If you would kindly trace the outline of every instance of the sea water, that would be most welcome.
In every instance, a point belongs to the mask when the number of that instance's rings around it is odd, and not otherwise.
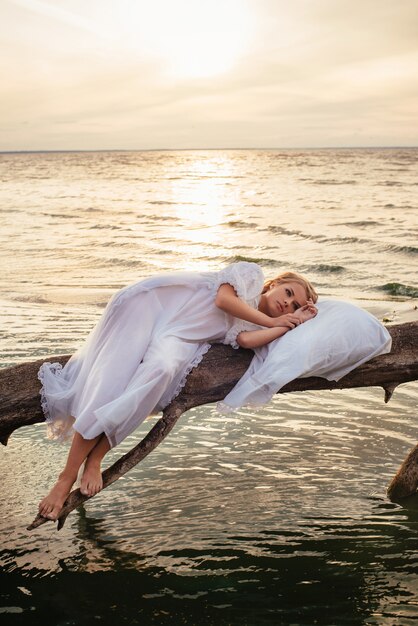
[[[418,500],[413,497],[401,504],[389,503],[384,490],[402,460],[418,439],[417,382],[400,386],[387,406],[380,388],[279,395],[257,415],[246,409],[231,416],[218,415],[212,406],[199,407],[184,415],[164,443],[128,474],[71,515],[60,533],[49,523],[30,533],[26,528],[65,460],[66,448],[46,440],[43,424],[17,430],[0,453],[2,492],[0,508],[1,550],[0,620],[7,624],[272,624],[400,624],[413,624],[418,618]],[[322,296],[340,297],[364,307],[387,324],[418,319],[418,149],[18,153],[0,154],[1,367],[75,351],[94,325],[111,295],[120,287],[151,275],[174,270],[217,270],[236,260],[259,262],[268,278],[285,269],[306,273]],[[152,418],[106,457],[108,464],[130,449],[156,421]]]

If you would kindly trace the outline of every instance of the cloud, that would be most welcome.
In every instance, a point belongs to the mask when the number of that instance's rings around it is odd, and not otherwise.
[[[105,37],[106,33],[101,29],[95,28],[94,21],[85,18],[81,15],[62,7],[39,0],[4,0],[2,1],[26,9],[35,14],[55,20],[69,26],[86,31],[95,35],[96,36]]]
[[[5,54],[0,61],[0,110],[7,132],[2,135],[1,149],[81,148],[224,147],[259,147],[348,145],[412,145],[418,141],[415,76],[418,63],[417,4],[408,0],[397,4],[367,0],[361,3],[299,0],[292,4],[271,0],[248,0],[258,12],[256,37],[232,70],[216,76],[187,79],[167,75],[163,59],[147,55],[134,41],[122,42],[119,28],[122,8],[129,5],[129,0],[122,0],[113,14],[114,2],[93,0],[88,3],[62,0],[59,5],[37,0],[9,0],[2,5]],[[110,27],[112,15],[115,19],[114,31]]]

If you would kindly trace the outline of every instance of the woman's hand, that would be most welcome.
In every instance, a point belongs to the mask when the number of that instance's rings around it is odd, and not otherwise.
[[[315,317],[318,311],[312,300],[308,300],[306,305],[302,306],[293,313],[289,313],[272,319],[272,323],[269,327],[283,327],[288,329],[292,329],[304,322]]]
[[[288,329],[292,329],[299,325],[302,321],[298,315],[297,317],[296,313],[288,313],[275,318],[271,318],[271,323],[270,327],[274,328],[279,327],[287,328]]]
[[[294,314],[300,321],[302,323],[311,319],[316,316],[318,311],[312,300],[308,300],[306,305],[296,310]]]

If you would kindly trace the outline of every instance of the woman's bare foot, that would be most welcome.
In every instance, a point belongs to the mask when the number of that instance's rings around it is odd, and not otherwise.
[[[63,505],[69,494],[72,486],[75,481],[76,477],[62,472],[54,486],[48,494],[39,504],[39,515],[52,520],[56,520],[63,506]]]
[[[87,458],[81,480],[80,486],[80,490],[83,495],[92,496],[96,495],[103,487],[103,483],[101,471],[101,467],[100,462],[96,462]]]

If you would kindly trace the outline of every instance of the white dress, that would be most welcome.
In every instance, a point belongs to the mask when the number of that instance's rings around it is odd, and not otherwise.
[[[37,376],[42,383],[41,401],[48,427],[48,437],[63,440],[75,430],[86,439],[92,439],[105,432],[112,448],[134,431],[147,416],[165,408],[184,386],[188,373],[198,364],[213,342],[221,342],[237,347],[236,338],[241,329],[240,321],[225,313],[215,305],[216,292],[221,284],[228,283],[234,287],[237,295],[251,306],[257,308],[264,282],[262,270],[257,264],[237,261],[218,272],[182,272],[149,278],[122,289],[112,297],[98,323],[82,347],[74,354],[63,368],[59,363],[43,363]]]

